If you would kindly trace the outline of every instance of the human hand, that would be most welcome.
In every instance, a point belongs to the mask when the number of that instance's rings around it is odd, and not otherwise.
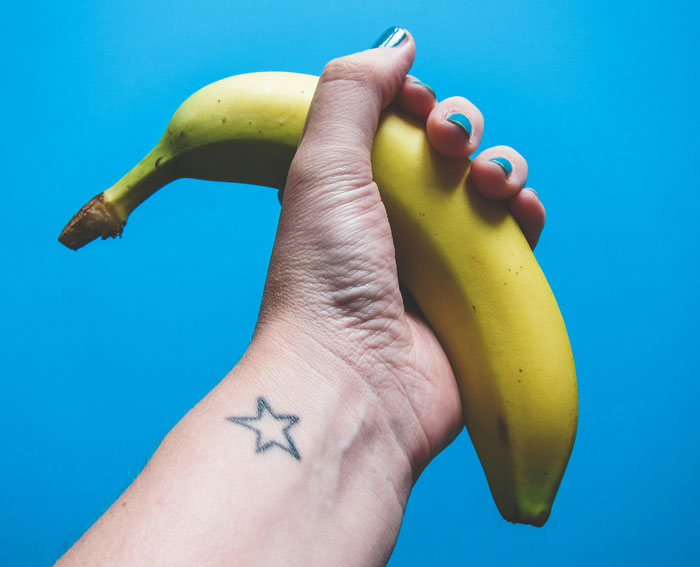
[[[272,333],[296,334],[294,341],[310,340],[345,363],[371,396],[378,398],[399,444],[407,455],[415,477],[462,429],[462,417],[455,379],[446,356],[426,322],[405,305],[398,282],[391,231],[371,169],[371,148],[380,113],[392,100],[425,122],[427,134],[435,149],[446,156],[465,159],[476,151],[485,128],[480,110],[463,97],[451,97],[438,103],[430,89],[407,74],[415,57],[415,42],[409,33],[397,27],[385,34],[385,45],[330,61],[322,74],[308,116],[304,135],[291,167],[284,193],[278,233],[272,256],[256,337]],[[528,241],[535,246],[544,223],[544,209],[535,192],[524,188],[527,177],[527,162],[511,147],[499,146],[484,150],[474,159],[468,181],[487,198],[506,200]]]
[[[426,122],[428,138],[439,153],[466,160],[477,149],[484,128],[480,111],[463,97],[453,97],[438,103],[429,89],[407,74],[416,53],[413,38],[402,29],[392,29],[383,46],[331,61],[322,73],[311,107],[303,137],[291,167],[283,197],[279,227],[255,336],[245,356],[227,376],[173,428],[134,483],[58,563],[62,566],[100,563],[106,565],[239,564],[252,565],[385,565],[397,538],[408,495],[419,473],[462,429],[460,399],[449,362],[427,323],[410,308],[411,300],[402,296],[397,275],[391,229],[371,170],[370,152],[380,113],[392,100]],[[524,190],[528,164],[514,149],[500,145],[483,151],[470,166],[469,183],[490,198],[506,200],[531,245],[536,243],[544,222],[544,210],[534,191]]]

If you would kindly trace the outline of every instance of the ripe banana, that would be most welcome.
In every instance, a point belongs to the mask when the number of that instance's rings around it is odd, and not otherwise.
[[[376,135],[372,157],[373,171],[391,224],[400,277],[413,294],[447,354],[459,383],[465,423],[480,459],[497,506],[506,520],[540,526],[546,522],[574,443],[578,413],[575,368],[566,329],[553,294],[523,235],[503,204],[485,199],[465,183],[470,161],[447,159],[433,151],[420,123],[392,108],[383,113]],[[152,193],[176,178],[187,177],[282,187],[304,125],[318,77],[288,73],[255,73],[231,77],[214,83],[193,94],[176,112],[159,144],[118,183],[86,204],[67,225],[58,240],[74,250],[95,239],[120,235],[130,212]]]

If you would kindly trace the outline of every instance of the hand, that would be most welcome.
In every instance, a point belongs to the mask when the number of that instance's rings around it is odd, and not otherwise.
[[[407,75],[416,51],[412,37],[402,30],[394,30],[395,47],[378,47],[328,63],[313,100],[304,135],[289,174],[258,325],[250,349],[232,371],[171,430],[138,478],[59,562],[61,566],[90,564],[111,565],[385,565],[392,551],[412,485],[422,469],[462,428],[459,396],[450,366],[439,344],[426,323],[404,305],[397,276],[391,232],[370,166],[370,151],[380,112],[393,100],[425,121],[428,137],[439,152],[464,160],[476,150],[484,127],[480,112],[459,96],[437,103],[430,90]],[[506,199],[528,240],[535,245],[544,221],[544,210],[534,192],[522,189],[527,176],[527,162],[511,148],[501,146],[483,151],[473,162],[469,181],[489,198]]]
[[[282,332],[310,338],[348,365],[385,410],[398,441],[407,454],[415,477],[460,431],[463,423],[454,375],[440,345],[423,319],[405,308],[397,276],[391,232],[371,169],[370,152],[380,113],[394,99],[409,112],[426,121],[427,135],[436,150],[448,156],[465,159],[477,150],[484,128],[481,112],[464,97],[452,97],[437,103],[431,89],[407,74],[414,60],[415,44],[410,34],[396,27],[391,38],[398,45],[378,47],[331,61],[321,76],[300,145],[289,172],[256,338]],[[485,149],[473,162],[469,181],[488,198],[506,200],[528,241],[535,246],[544,223],[544,209],[535,192],[524,188],[527,177],[527,163],[521,155],[508,146]]]

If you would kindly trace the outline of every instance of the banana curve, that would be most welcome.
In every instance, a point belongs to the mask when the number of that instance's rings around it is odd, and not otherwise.
[[[519,229],[502,204],[486,200],[466,185],[469,160],[446,160],[431,149],[421,125],[393,109],[383,113],[372,155],[374,172],[394,235],[400,277],[412,292],[445,349],[459,383],[465,422],[486,474],[493,497],[503,516],[509,521],[542,526],[547,519],[573,446],[578,412],[575,369],[565,326],[551,289]],[[84,207],[64,230],[61,241],[77,248],[82,240],[73,236],[87,219],[98,225],[88,206],[95,200],[111,213],[112,229],[92,230],[87,239],[119,235],[130,212],[158,188],[180,176],[282,187],[299,139],[318,77],[284,73],[258,73],[221,80],[193,94],[176,112],[159,144],[132,172]]]

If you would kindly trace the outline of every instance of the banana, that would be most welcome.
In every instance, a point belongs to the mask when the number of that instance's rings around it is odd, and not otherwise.
[[[451,362],[460,389],[465,423],[483,467],[495,502],[506,521],[542,526],[546,522],[572,450],[577,427],[578,409],[576,373],[566,329],[554,296],[523,235],[503,203],[485,200],[465,182],[471,162],[445,158],[432,150],[421,123],[391,107],[382,115],[373,146],[372,167],[392,228],[400,277],[415,297]],[[130,212],[155,191],[176,178],[187,177],[282,187],[299,140],[318,77],[291,73],[254,73],[222,79],[196,92],[178,108],[158,145],[119,182],[87,203],[66,226],[58,240],[75,250],[96,238],[120,235]]]

